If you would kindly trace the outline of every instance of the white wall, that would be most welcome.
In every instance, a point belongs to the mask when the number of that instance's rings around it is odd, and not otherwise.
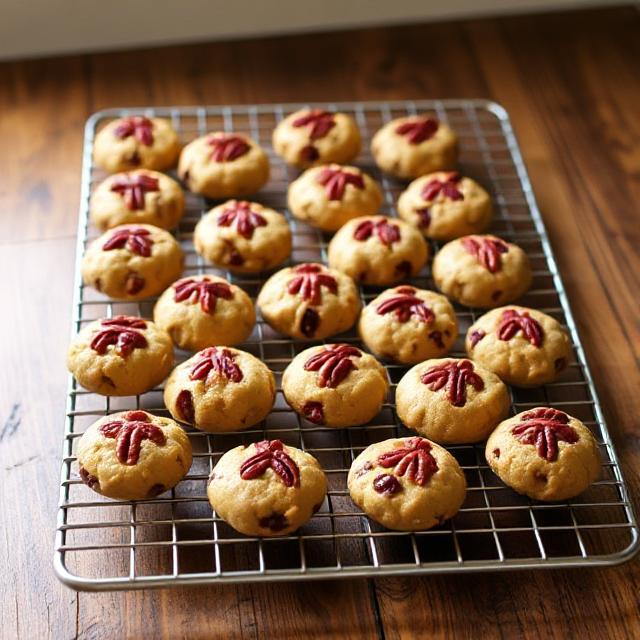
[[[323,30],[381,24],[394,24],[491,14],[549,10],[557,8],[615,4],[614,0],[423,0],[0,0],[0,58],[28,57],[71,52],[129,48],[170,43]]]

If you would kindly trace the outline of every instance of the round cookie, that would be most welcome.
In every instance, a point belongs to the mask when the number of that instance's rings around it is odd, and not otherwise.
[[[282,214],[254,202],[230,200],[210,210],[197,224],[194,233],[194,243],[196,251],[210,262],[222,268],[239,273],[254,273],[274,268],[290,256],[292,241],[291,233],[287,220]]]
[[[156,416],[140,410],[122,412],[103,417],[91,425],[78,441],[77,456],[80,477],[83,483],[97,493],[111,498],[123,500],[141,500],[153,498],[174,487],[188,473],[192,460],[192,448],[188,437],[182,428],[171,419]]]
[[[457,513],[465,499],[466,483],[464,474],[455,458],[442,447],[421,437],[394,438],[370,445],[352,463],[348,476],[348,488],[353,502],[372,519],[389,529],[405,531],[425,530],[441,524]]]
[[[83,258],[81,268],[84,283],[93,287],[111,298],[125,300],[139,300],[158,294],[181,275],[183,264],[183,253],[175,238],[168,232],[151,225],[140,224],[136,225],[122,225],[109,230],[90,244]]]
[[[285,445],[279,440],[265,440],[248,446],[239,446],[226,452],[220,459],[210,475],[207,490],[208,499],[216,514],[239,532],[251,536],[276,536],[285,535],[298,529],[321,507],[327,492],[327,480],[322,468],[313,456],[297,448]]]
[[[302,109],[291,114],[278,123],[273,132],[272,142],[275,152],[289,164],[302,168],[329,162],[343,164],[347,163],[354,159],[360,151],[361,145],[360,133],[355,121],[351,116],[338,112],[332,112],[321,109]]]
[[[427,262],[429,249],[421,234],[410,225],[403,221],[382,216],[354,218],[345,224],[334,236],[328,245],[328,262],[331,267],[345,273],[358,282],[370,285],[386,285],[415,276]]]
[[[434,118],[427,116],[410,116],[392,120],[375,133],[371,143],[371,151],[377,165],[384,171],[400,179],[410,179],[436,171],[454,169],[457,159],[457,137],[450,127]]]
[[[420,177],[411,183],[398,199],[398,213],[400,217],[419,229],[427,237],[437,240],[446,241],[469,234],[482,232],[490,225],[493,215],[493,207],[489,194],[476,182],[455,172],[439,172]]]
[[[539,501],[557,501],[572,498],[586,490],[600,475],[601,459],[598,444],[591,432],[581,421],[553,408],[539,407],[522,413],[500,423],[487,441],[485,455],[490,468],[503,482],[517,492]]]
[[[376,214],[383,201],[383,194],[377,183],[369,176],[356,167],[342,167],[336,164],[314,167],[306,171],[298,178],[290,184],[288,191],[288,206],[295,217],[322,230],[333,231],[337,230],[347,222],[355,217]]]
[[[256,301],[265,321],[278,332],[294,338],[323,339],[345,331],[351,328],[357,319],[361,306],[358,290],[352,280],[347,275],[316,263],[305,263],[283,269],[272,275],[262,288]]]
[[[169,230],[175,228],[184,215],[185,203],[182,189],[176,181],[162,173],[148,170],[138,170],[110,176],[100,183],[92,195],[90,203],[90,217],[95,226],[102,231],[124,224],[143,223]]]
[[[175,419],[193,426],[200,430],[214,433],[243,430],[252,426],[264,419],[270,411],[275,399],[275,383],[274,376],[264,363],[251,354],[229,347],[209,347],[199,352],[175,368],[167,380],[164,391],[164,401],[171,414]]]
[[[282,380],[282,388],[286,401],[296,412],[315,424],[333,427],[346,427],[365,424],[378,414],[386,398],[389,386],[388,378],[385,368],[372,356],[351,345],[345,344],[327,344],[306,349],[296,356],[285,369]]]
[[[111,121],[97,133],[94,144],[94,162],[110,174],[140,168],[164,171],[175,166],[180,150],[180,143],[178,137],[169,120],[142,116],[130,116]]]
[[[255,324],[256,317],[254,308],[250,298],[241,288],[228,282],[222,278],[210,275],[198,275],[179,279],[161,295],[154,308],[154,320],[159,327],[168,332],[174,342],[179,348],[191,351],[197,351],[216,345],[233,345],[243,342],[251,333]]]
[[[473,443],[486,439],[500,421],[508,415],[510,404],[509,390],[498,376],[467,359],[446,358],[429,360],[412,367],[402,378],[396,388],[396,408],[398,416],[407,427],[430,439],[443,444]]]
[[[469,357],[496,374],[504,381],[517,387],[532,387],[553,382],[567,366],[572,352],[571,341],[565,329],[552,317],[537,310],[515,306],[509,306],[491,310],[482,316],[468,329],[465,346]]]
[[[82,329],[70,344],[67,359],[67,366],[80,385],[89,391],[109,396],[130,396],[142,394],[162,382],[170,372],[174,360],[173,345],[168,334],[157,327],[153,322],[136,317],[123,315],[94,321]]]
[[[458,324],[454,309],[445,296],[434,292],[405,285],[401,285],[384,291],[366,306],[361,314],[358,327],[361,338],[369,350],[379,357],[406,364],[413,364],[430,358],[442,356],[450,350],[458,336]]]
[[[495,236],[466,236],[448,243],[435,255],[432,266],[432,274],[436,285],[444,294],[466,306],[485,308],[490,308],[508,303],[522,296],[530,287],[532,280],[532,270],[526,253],[518,246],[504,241]]]
[[[219,199],[245,196],[255,193],[266,183],[269,177],[269,160],[264,150],[248,136],[238,133],[213,132],[198,138],[186,145],[180,156],[178,168],[178,176],[191,191],[213,199]]]

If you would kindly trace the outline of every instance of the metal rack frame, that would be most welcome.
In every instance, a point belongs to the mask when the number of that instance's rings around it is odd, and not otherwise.
[[[61,581],[72,588],[95,591],[199,584],[469,572],[493,570],[614,565],[630,559],[639,549],[638,527],[566,295],[508,115],[500,105],[482,100],[420,101],[114,109],[96,113],[86,123],[72,321],[73,335],[86,323],[102,316],[128,312],[150,318],[153,300],[134,303],[113,302],[83,286],[79,267],[87,242],[97,235],[87,219],[92,186],[104,176],[92,164],[93,140],[98,127],[106,120],[133,113],[169,117],[184,142],[215,129],[245,131],[268,150],[273,177],[254,199],[280,210],[286,210],[286,186],[296,174],[271,151],[270,130],[285,114],[306,105],[351,112],[363,132],[363,154],[354,162],[380,182],[386,195],[382,213],[395,216],[394,204],[403,186],[379,172],[367,150],[371,135],[382,123],[400,115],[431,112],[458,131],[461,141],[461,169],[487,187],[497,204],[493,232],[525,248],[534,266],[534,285],[521,302],[555,316],[570,330],[576,360],[557,382],[530,391],[511,389],[512,412],[545,403],[560,407],[584,421],[595,433],[603,454],[602,478],[577,499],[560,503],[538,504],[505,488],[486,466],[482,444],[447,447],[463,466],[468,484],[467,499],[457,517],[429,531],[410,533],[388,531],[368,520],[349,500],[345,476],[354,457],[371,442],[409,433],[398,421],[392,401],[385,405],[379,417],[364,427],[336,430],[310,424],[291,411],[283,400],[279,383],[275,408],[265,422],[242,433],[213,435],[189,429],[195,458],[188,476],[173,490],[144,503],[102,499],[79,481],[74,444],[89,423],[114,411],[141,407],[168,416],[162,402],[161,387],[133,398],[108,398],[85,392],[69,377],[54,568]],[[235,532],[211,511],[206,498],[206,478],[220,455],[231,447],[265,438],[267,434],[309,451],[319,459],[329,478],[329,494],[321,510],[297,534],[266,539],[245,537]],[[186,252],[185,273],[220,273],[255,296],[265,276],[235,276],[205,264],[192,248],[192,228],[211,203],[187,193],[187,213],[175,235]],[[255,353],[276,373],[277,378],[295,353],[315,343],[287,339],[275,333],[260,318],[250,339],[239,347]],[[328,236],[287,215],[295,238],[291,263],[325,259]],[[461,334],[451,354],[464,355],[462,336],[481,312],[456,305]],[[410,282],[434,289],[429,268]],[[406,367],[389,364],[392,392]],[[380,289],[362,287],[362,303],[372,300]],[[360,343],[353,330],[334,340]],[[190,354],[177,352],[179,362]]]

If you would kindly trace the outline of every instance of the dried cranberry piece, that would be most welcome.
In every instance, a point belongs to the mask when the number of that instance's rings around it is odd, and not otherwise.
[[[550,462],[557,460],[558,454],[558,442],[562,441],[572,444],[577,442],[579,438],[577,433],[569,424],[569,416],[563,412],[550,408],[538,408],[521,415],[520,422],[512,428],[512,435],[523,444],[535,445],[539,456]]]
[[[472,348],[476,346],[478,342],[482,340],[486,335],[486,333],[482,330],[475,330],[471,333],[470,338],[470,343]]]
[[[492,453],[493,453],[494,457],[498,459],[500,457],[501,453],[500,449],[499,448],[495,448]]]
[[[318,371],[317,381],[318,387],[336,388],[348,375],[352,370],[357,368],[351,358],[356,357],[362,357],[362,352],[358,349],[346,344],[340,344],[324,348],[309,358],[304,365],[305,371]]]
[[[289,525],[288,521],[285,515],[281,513],[275,512],[270,515],[271,516],[261,518],[259,521],[259,526],[264,529],[268,529],[274,532],[278,532],[286,529]]]
[[[114,134],[117,138],[122,139],[132,136],[138,141],[146,146],[150,146],[154,143],[153,128],[153,124],[151,120],[143,116],[130,116],[122,119],[118,125],[114,130]]]
[[[441,193],[446,200],[460,201],[464,199],[464,195],[459,189],[458,184],[462,177],[456,172],[452,172],[443,180],[435,178],[426,183],[421,190],[421,197],[427,202],[431,202],[437,198]]]
[[[126,280],[125,287],[127,294],[131,295],[135,295],[143,289],[145,285],[145,279],[137,274],[135,273],[131,273]]]
[[[173,287],[175,292],[174,299],[177,303],[186,301],[191,304],[196,304],[199,300],[202,311],[209,314],[213,314],[216,308],[217,299],[221,298],[229,300],[233,298],[233,293],[228,283],[224,282],[212,282],[206,277],[200,280],[189,278],[178,281]]]
[[[324,415],[323,406],[321,402],[309,401],[303,407],[303,414],[306,419],[315,424],[321,425],[325,424],[325,419]]]
[[[434,366],[425,371],[420,377],[422,383],[428,386],[429,390],[436,391],[445,388],[448,399],[453,406],[460,407],[465,406],[467,398],[466,386],[470,385],[477,391],[484,389],[484,382],[480,376],[474,372],[474,366],[472,362],[468,360],[450,362]]]
[[[222,227],[228,227],[234,224],[237,231],[240,235],[247,239],[252,238],[255,229],[259,226],[267,226],[267,220],[259,213],[251,209],[251,203],[244,201],[236,201],[227,207],[218,215],[217,224]]]
[[[116,230],[107,240],[102,246],[103,251],[125,248],[131,252],[144,257],[149,257],[154,243],[149,230],[144,228],[138,228],[129,227]]]
[[[133,176],[126,174],[117,178],[111,185],[110,190],[122,196],[128,209],[132,211],[145,209],[145,194],[149,192],[154,192],[159,191],[159,180],[153,177],[145,174],[137,174]]]
[[[410,278],[413,267],[410,261],[404,260],[396,265],[395,269],[396,273],[400,274],[403,278]]]
[[[445,345],[442,338],[442,332],[437,330],[433,330],[428,334],[428,338],[432,340],[439,349],[444,349]]]
[[[317,174],[316,181],[324,186],[327,197],[330,201],[338,201],[342,199],[347,185],[352,185],[355,189],[364,190],[364,180],[362,174],[349,171],[339,168],[325,167]]]
[[[426,207],[425,208],[417,209],[416,212],[419,217],[419,226],[422,228],[428,228],[430,225],[432,220],[431,215],[430,208]]]
[[[398,321],[404,323],[413,317],[419,321],[427,324],[431,324],[435,318],[433,311],[428,307],[424,301],[415,295],[415,289],[407,287],[396,288],[397,295],[391,296],[379,303],[376,307],[376,312],[380,315],[384,315],[389,313],[393,313]]]
[[[99,490],[100,487],[98,478],[87,471],[84,467],[80,466],[79,469],[79,474],[81,479],[83,483],[89,487],[89,488]]]
[[[316,306],[321,304],[322,300],[322,287],[326,288],[330,293],[337,294],[338,285],[336,280],[332,275],[325,273],[322,265],[311,263],[304,263],[293,268],[293,271],[296,275],[287,283],[287,292],[294,295],[299,293],[303,300],[307,300],[311,305]]]
[[[501,254],[506,254],[509,250],[508,245],[498,238],[486,238],[469,236],[462,239],[461,242],[468,253],[475,257],[477,261],[487,269],[491,273],[496,273],[500,271],[502,267]],[[495,292],[493,299],[497,299],[501,292]]]
[[[318,149],[312,145],[307,145],[301,149],[299,155],[302,162],[308,163],[312,163],[318,160],[320,156]]]
[[[428,440],[418,437],[414,437],[406,441],[406,445],[392,450],[379,456],[377,460],[377,464],[385,468],[393,467],[394,474],[401,477],[406,475],[416,485],[423,486],[427,484],[430,479],[438,470],[437,462],[431,453],[432,447]]]
[[[301,320],[300,327],[302,334],[308,338],[312,338],[315,334],[320,322],[320,315],[314,310],[308,307],[304,313]]]
[[[524,337],[534,346],[539,348],[542,344],[544,335],[541,325],[534,319],[530,316],[529,312],[525,311],[521,313],[513,309],[507,309],[502,314],[497,330],[498,338],[503,341],[508,341],[521,331]]]
[[[101,321],[101,326],[106,327],[97,332],[93,337],[90,343],[90,348],[102,356],[106,353],[109,346],[114,345],[116,353],[122,357],[127,357],[135,348],[145,348],[148,344],[144,335],[137,330],[146,328],[146,324],[142,319],[125,316],[117,316],[113,318]]]
[[[222,134],[208,137],[207,144],[213,148],[210,158],[215,162],[229,162],[241,157],[249,152],[252,147],[241,137],[236,135]]]
[[[181,390],[176,399],[176,406],[177,412],[182,420],[190,424],[195,424],[195,411],[193,403],[193,398],[191,392],[188,390]]]
[[[299,469],[296,463],[285,451],[283,443],[279,440],[265,440],[255,444],[256,453],[245,460],[240,467],[240,475],[243,480],[250,480],[262,476],[267,469],[271,468],[284,484],[288,487],[299,487],[300,483]]]
[[[142,441],[147,439],[159,446],[163,446],[166,442],[166,438],[162,429],[149,421],[149,416],[143,412],[138,412],[137,418],[144,417],[145,419],[128,420],[126,415],[121,419],[105,423],[100,426],[99,431],[104,437],[116,439],[116,454],[119,461],[124,464],[132,466],[138,463]]]
[[[365,241],[375,234],[383,245],[391,247],[393,243],[400,241],[401,236],[399,226],[383,219],[378,221],[370,220],[365,220],[359,223],[354,231],[353,237],[359,241]]]
[[[141,165],[142,161],[140,156],[138,152],[134,150],[134,152],[129,158],[129,162],[132,166],[136,167]]]
[[[400,135],[405,136],[410,144],[419,144],[433,137],[439,128],[439,124],[436,119],[429,117],[419,117],[403,122],[395,128],[395,132]]]
[[[537,471],[533,473],[535,480],[545,483],[548,481],[548,476],[545,474],[538,471]]]
[[[387,474],[381,474],[376,477],[373,482],[373,487],[376,492],[385,495],[389,497],[402,491],[402,486],[395,476]]]
[[[297,128],[309,126],[309,138],[312,140],[323,138],[336,124],[334,114],[324,110],[314,109],[301,116],[292,121],[293,127]]]
[[[243,378],[243,372],[235,361],[237,355],[227,348],[210,347],[198,352],[196,361],[191,368],[190,377],[191,380],[202,380],[206,382],[211,372],[212,372],[234,383],[239,383]]]

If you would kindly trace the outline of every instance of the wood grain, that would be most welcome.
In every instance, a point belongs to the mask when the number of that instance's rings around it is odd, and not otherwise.
[[[0,134],[5,152],[0,157],[0,207],[3,233],[0,239],[0,290],[4,306],[0,319],[4,365],[0,372],[0,467],[4,512],[12,515],[1,541],[3,583],[15,586],[0,606],[2,635],[9,637],[342,637],[639,637],[638,594],[640,590],[639,562],[612,569],[406,579],[331,582],[297,585],[223,587],[112,594],[75,594],[56,583],[51,566],[65,384],[64,353],[67,345],[83,122],[96,109],[131,105],[206,104],[316,100],[488,97],[502,103],[510,112],[579,326],[605,411],[636,506],[640,492],[640,441],[638,437],[640,340],[638,335],[640,156],[639,15],[631,8],[369,30],[0,64]]]

